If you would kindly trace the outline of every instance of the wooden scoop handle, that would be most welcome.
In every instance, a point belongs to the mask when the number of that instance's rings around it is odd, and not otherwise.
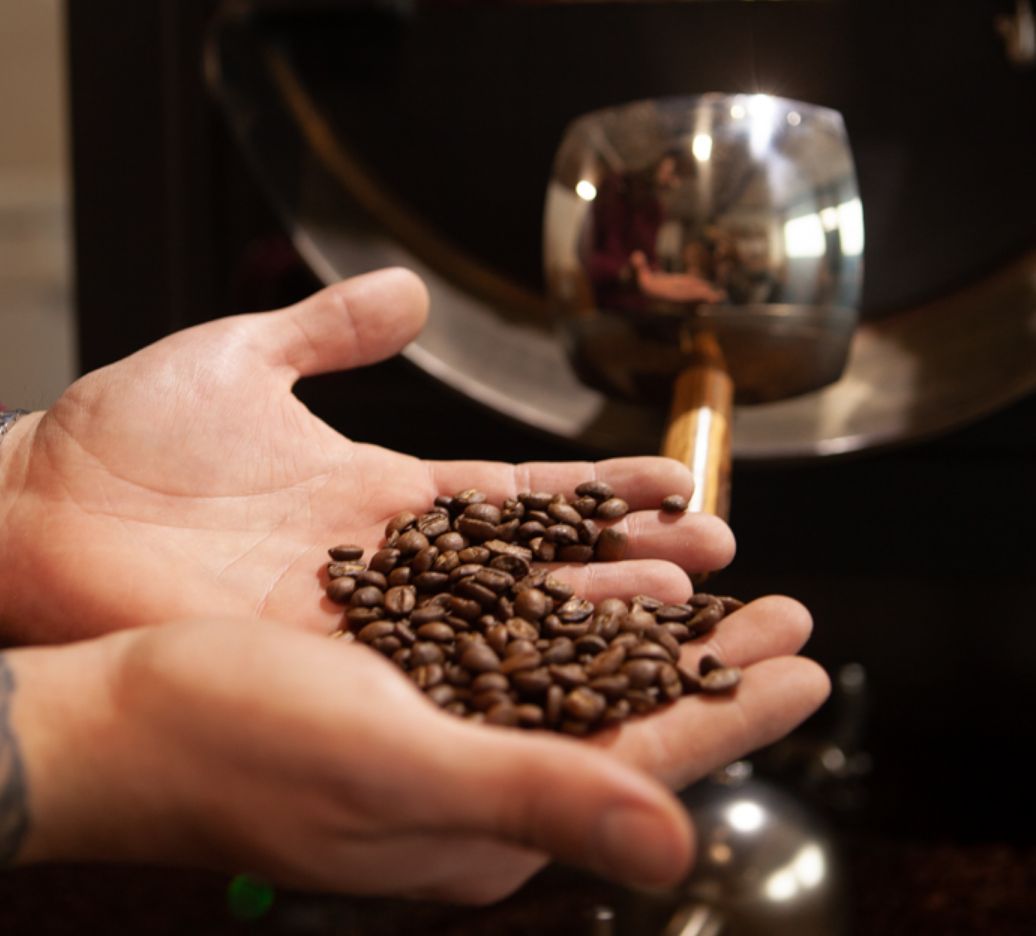
[[[682,461],[690,467],[695,481],[695,488],[689,510],[707,512],[728,520],[730,501],[731,442],[731,420],[734,391],[733,382],[722,363],[722,358],[703,355],[679,374],[675,382],[670,414],[661,454]]]

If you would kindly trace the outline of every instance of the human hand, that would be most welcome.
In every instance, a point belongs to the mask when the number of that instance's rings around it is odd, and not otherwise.
[[[551,734],[475,725],[439,711],[399,672],[370,649],[259,622],[189,622],[126,632],[60,648],[15,650],[5,655],[15,688],[0,704],[0,763],[12,761],[4,741],[19,743],[24,767],[21,801],[32,808],[19,861],[105,859],[253,871],[282,885],[361,894],[402,895],[468,902],[494,901],[515,890],[551,856],[630,884],[670,885],[686,875],[694,846],[686,813],[656,778],[677,787],[784,733],[820,704],[828,686],[822,672],[810,662],[790,657],[809,633],[809,615],[787,599],[763,599],[723,620],[706,646],[684,648],[688,661],[707,650],[746,670],[734,698],[694,697],[581,742]],[[0,780],[0,805],[18,802]],[[2,724],[7,702],[11,725]]]
[[[322,598],[318,574],[326,561],[325,548],[339,541],[376,547],[388,518],[405,509],[424,510],[439,496],[476,484],[501,499],[523,488],[562,490],[596,475],[608,481],[637,508],[655,507],[666,493],[690,493],[690,473],[673,460],[619,459],[593,464],[511,466],[477,462],[432,463],[346,439],[311,414],[290,390],[299,377],[367,364],[394,354],[417,334],[425,320],[427,297],[419,279],[394,269],[348,280],[283,311],[221,319],[179,332],[75,383],[46,414],[26,415],[13,428],[0,448],[0,556],[6,585],[0,595],[0,627],[9,642],[52,642],[181,617],[258,616],[324,632],[334,629],[341,611]],[[732,557],[734,543],[726,526],[712,516],[688,515],[675,524],[662,524],[652,511],[630,515],[622,524],[631,531],[630,556],[641,563],[581,573],[599,582],[638,580],[638,592],[678,580],[685,597],[689,587],[685,572],[720,567]]]

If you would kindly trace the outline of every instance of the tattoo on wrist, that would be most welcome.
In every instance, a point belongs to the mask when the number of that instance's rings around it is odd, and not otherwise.
[[[25,775],[17,739],[10,721],[10,709],[15,690],[14,675],[4,655],[0,652],[0,868],[11,863],[16,856],[28,830],[29,821]]]

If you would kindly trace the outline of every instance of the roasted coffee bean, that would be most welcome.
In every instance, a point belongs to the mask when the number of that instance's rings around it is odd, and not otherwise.
[[[640,638],[637,634],[628,632],[621,633],[611,641],[611,646],[614,647],[622,646],[624,650],[628,651],[640,642]]]
[[[384,606],[389,613],[395,615],[403,615],[412,613],[416,604],[416,587],[408,585],[392,587],[384,595]]]
[[[701,677],[700,681],[702,691],[706,693],[721,693],[733,690],[741,682],[741,670],[736,667],[722,667],[710,671]]]
[[[435,563],[439,555],[439,548],[429,545],[417,552],[410,561],[410,567],[414,575],[418,575],[425,572],[432,570]]]
[[[728,596],[722,596],[717,598],[722,605],[725,615],[731,614],[743,607],[744,607],[744,602],[736,598]]]
[[[442,650],[438,644],[427,641],[419,641],[413,645],[411,649],[410,660],[411,665],[416,667],[433,663],[442,663],[445,658]]]
[[[521,518],[525,512],[525,507],[515,498],[506,498],[501,505],[501,511],[504,519]]]
[[[509,682],[506,676],[502,673],[498,671],[482,672],[471,681],[471,691],[475,693],[493,691],[506,694],[510,688]]]
[[[673,622],[669,622],[662,625],[667,632],[679,643],[683,643],[690,639],[691,635],[690,630],[683,624]]]
[[[694,613],[694,609],[690,606],[686,604],[666,604],[655,612],[656,619],[660,622],[675,622],[680,623],[688,621]]]
[[[544,510],[527,510],[526,516],[526,520],[530,520],[538,522],[546,528],[553,524],[556,521]]]
[[[556,560],[557,556],[557,546],[543,538],[539,542],[534,541],[534,555],[537,560],[544,562],[552,562]]]
[[[606,699],[600,694],[587,687],[580,687],[573,690],[566,695],[563,705],[564,712],[574,719],[583,722],[594,722],[602,715],[607,706]]]
[[[657,694],[657,689],[630,689],[626,694],[625,699],[630,705],[633,713],[638,714],[647,714],[653,711],[658,707]]]
[[[503,655],[506,651],[509,640],[509,635],[505,625],[498,623],[488,628],[486,632],[486,640],[490,647],[499,655]]]
[[[444,619],[444,623],[451,627],[454,631],[458,633],[470,630],[473,622],[456,614],[448,613],[447,615]],[[448,604],[446,606],[448,612],[451,610]]]
[[[385,575],[377,571],[368,569],[356,575],[355,579],[358,587],[367,586],[372,586],[384,591],[388,588],[387,579]]]
[[[572,506],[585,520],[593,516],[596,510],[597,502],[593,497],[580,497],[572,502]]]
[[[506,645],[505,656],[513,656],[522,653],[540,652],[533,641],[520,639],[511,641]]]
[[[342,544],[330,548],[328,552],[332,560],[339,561],[355,561],[362,558],[364,551],[363,547],[352,544]]]
[[[330,579],[335,579],[348,576],[353,577],[366,570],[366,566],[362,563],[352,562],[332,562],[327,565],[327,572]]]
[[[582,563],[588,562],[592,560],[594,556],[594,549],[589,546],[580,544],[561,546],[557,551],[557,560],[561,562]]]
[[[494,591],[479,583],[473,578],[466,578],[454,585],[454,595],[477,601],[482,609],[487,609],[494,606],[498,597]]]
[[[576,509],[569,504],[562,502],[552,502],[546,509],[547,514],[559,524],[567,525],[572,528],[576,527],[584,518]]]
[[[355,607],[349,607],[346,613],[346,618],[350,625],[354,630],[363,627],[371,622],[381,620],[384,616],[384,610],[380,607],[369,607],[357,606]]]
[[[512,600],[505,594],[500,596],[497,601],[496,610],[496,615],[499,619],[508,620],[515,617],[514,605]]]
[[[564,523],[559,522],[549,527],[544,535],[544,539],[548,542],[560,547],[577,544],[579,541],[579,536],[578,532],[574,526]]]
[[[561,722],[558,729],[561,733],[576,737],[583,737],[589,734],[591,730],[591,723],[572,719],[566,719]]]
[[[555,612],[560,620],[565,623],[577,623],[585,620],[593,614],[594,605],[586,599],[573,597],[559,606]]]
[[[680,645],[664,627],[656,625],[644,632],[644,637],[663,647],[668,653],[671,659],[675,661],[680,657]]]
[[[579,622],[567,623],[562,622],[557,616],[552,614],[545,618],[543,624],[543,633],[550,637],[567,637],[575,641],[589,633],[592,621],[588,619]]]
[[[347,604],[352,594],[356,588],[356,580],[351,577],[346,576],[335,578],[331,580],[326,590],[327,596],[334,602],[340,604]]]
[[[550,664],[567,664],[575,660],[576,654],[575,643],[568,637],[559,637],[549,642],[549,646],[542,651],[544,662]]]
[[[419,591],[427,592],[430,591],[438,591],[447,585],[449,581],[449,577],[446,573],[429,571],[420,574],[414,577],[413,582]]]
[[[574,591],[570,585],[558,579],[549,574],[544,580],[541,589],[556,601],[563,602],[573,597]]]
[[[403,511],[388,521],[385,530],[386,538],[393,533],[401,533],[414,525],[418,519],[416,515],[408,511]]]
[[[388,575],[386,579],[388,587],[393,587],[405,585],[409,583],[412,576],[412,572],[410,568],[406,566],[394,568]]]
[[[510,697],[506,691],[487,690],[489,691],[472,692],[471,704],[474,709],[481,711],[487,711],[497,705],[503,704],[512,705]]]
[[[451,583],[456,583],[467,578],[474,578],[475,574],[484,567],[476,563],[466,563],[456,566],[450,573],[450,579]]]
[[[517,615],[529,621],[537,621],[543,618],[551,609],[552,602],[544,593],[533,587],[520,592],[515,599],[515,610]]]
[[[455,656],[459,657],[467,648],[473,645],[486,643],[485,637],[479,632],[470,630],[464,631],[458,631],[454,628],[456,634],[457,634],[455,646]]]
[[[533,650],[531,652],[519,653],[511,656],[507,656],[500,666],[500,671],[505,674],[509,674],[521,671],[535,669],[539,667],[541,663],[541,656],[537,651]]]
[[[547,724],[551,726],[555,726],[560,722],[565,693],[561,686],[554,684],[549,686],[549,688],[546,693],[546,698],[544,706],[544,717]]]
[[[403,557],[411,556],[421,551],[429,546],[428,538],[414,528],[401,534],[397,542],[396,547],[400,552]]]
[[[436,537],[433,544],[442,552],[458,552],[464,549],[468,546],[468,542],[464,536],[458,532],[451,530]]]
[[[545,510],[551,502],[554,495],[550,493],[542,492],[522,492],[518,494],[518,499],[527,510]]]
[[[700,676],[705,676],[711,671],[723,668],[724,664],[715,656],[711,654],[706,654],[701,657],[698,666],[698,671]]]
[[[686,498],[678,494],[671,494],[664,498],[661,503],[661,510],[666,513],[671,514],[680,514],[685,512],[688,507],[688,502]]]
[[[437,705],[443,707],[453,702],[455,698],[455,688],[449,685],[441,682],[428,689],[427,693],[428,697]]]
[[[394,631],[394,623],[384,620],[377,620],[368,623],[359,630],[357,637],[361,642],[369,644],[376,640],[389,635]]]
[[[549,675],[562,687],[568,689],[587,684],[588,679],[587,674],[583,666],[577,663],[553,664],[548,667]]]
[[[640,658],[628,660],[621,666],[620,671],[629,678],[631,687],[635,689],[644,689],[654,684],[660,664],[659,660]]]
[[[368,564],[370,569],[387,575],[395,568],[401,558],[401,554],[399,550],[394,548],[384,548],[375,552],[372,556]]]
[[[499,569],[487,568],[483,567],[475,572],[474,577],[476,582],[492,591],[496,597],[514,586],[515,580],[512,575]]]
[[[417,640],[416,634],[406,621],[397,621],[395,627],[394,634],[400,641],[404,647],[411,647]]]
[[[417,608],[411,613],[410,620],[413,626],[418,627],[424,624],[443,620],[447,614],[445,606],[437,603],[430,603]]]
[[[489,503],[480,502],[467,506],[463,512],[463,516],[469,518],[481,521],[490,525],[496,525],[502,523],[502,515],[499,508]]]
[[[619,613],[603,613],[598,610],[591,623],[590,632],[599,636],[606,641],[612,641],[618,634],[626,616],[625,612]]]
[[[476,543],[492,540],[496,537],[496,525],[468,516],[461,516],[456,522],[456,529],[470,540]]]
[[[491,555],[488,549],[483,546],[470,546],[458,552],[458,557],[461,563],[465,565],[484,565],[490,561]]]
[[[638,607],[649,612],[654,613],[664,606],[664,602],[656,598],[643,594],[638,594],[632,599],[631,604],[634,607]]]
[[[444,679],[444,671],[442,666],[436,663],[426,665],[417,667],[411,671],[410,676],[419,688],[424,689],[428,689],[442,683]]]
[[[516,534],[518,541],[527,543],[530,540],[535,538],[544,536],[546,529],[545,525],[536,521],[527,521],[519,526]]]
[[[539,728],[543,726],[545,718],[543,709],[536,704],[526,703],[515,707],[519,726],[526,728]]]
[[[457,595],[451,595],[447,602],[447,607],[451,615],[459,617],[466,621],[471,622],[475,621],[482,613],[482,607],[478,601]]]
[[[509,677],[513,687],[526,695],[535,696],[547,691],[553,681],[551,675],[545,667],[535,669],[519,671],[514,673]]]
[[[589,496],[600,502],[607,501],[615,496],[613,488],[605,482],[596,480],[580,483],[575,489],[575,494],[580,497],[585,496]]]
[[[437,495],[433,502],[435,506],[444,508],[448,510],[450,509],[453,501],[452,497],[448,495]]]
[[[604,639],[597,635],[588,633],[579,638],[575,642],[575,649],[579,657],[595,656],[608,648],[608,644]]]
[[[453,551],[441,552],[435,559],[431,571],[446,574],[450,574],[461,564],[459,554]]]
[[[530,559],[515,555],[500,555],[493,558],[489,563],[490,568],[504,572],[514,577],[516,581],[526,576],[530,570]]]
[[[397,531],[394,531],[387,536],[383,545],[386,548],[394,548],[401,534]]]
[[[487,499],[485,493],[476,489],[472,488],[456,493],[453,497],[451,508],[458,508],[463,509],[473,504],[483,503]]]
[[[613,497],[599,504],[596,511],[595,516],[601,519],[611,520],[618,519],[626,515],[629,510],[629,506],[627,502],[621,498]]]
[[[449,663],[444,665],[445,680],[451,685],[457,687],[466,689],[471,683],[474,677],[470,671],[458,663]]]
[[[676,668],[680,679],[682,688],[685,695],[696,693],[701,691],[701,684],[699,678],[691,670],[679,664]]]
[[[629,679],[626,675],[619,673],[595,677],[589,684],[589,688],[605,697],[612,702],[617,700],[623,696],[630,686]]]
[[[659,668],[656,681],[663,699],[669,702],[675,702],[682,694],[682,686],[680,677],[676,668],[670,664],[662,663]]]
[[[628,656],[631,660],[640,659],[646,659],[663,661],[667,662],[673,658],[666,648],[652,641],[644,640],[629,651]]]
[[[498,671],[500,667],[500,661],[497,655],[488,644],[471,644],[462,654],[459,659],[460,664],[473,673],[480,673]]]
[[[609,726],[618,724],[629,718],[631,714],[631,707],[628,701],[624,698],[620,698],[606,708],[605,712],[601,719],[601,726]]]
[[[511,543],[507,543],[501,540],[489,540],[484,544],[493,556],[506,555],[519,557],[529,562],[532,560],[532,554],[529,549],[518,544]]]
[[[455,639],[455,631],[447,624],[441,621],[437,621],[420,625],[416,630],[417,636],[422,640],[433,641],[439,643],[449,642]]]
[[[405,671],[410,670],[410,649],[404,645],[391,656],[392,662]]]
[[[451,527],[448,515],[442,513],[437,512],[433,513],[428,513],[419,518],[416,524],[416,529],[430,541],[434,540],[438,537],[450,531]]]
[[[576,527],[580,543],[587,546],[594,547],[600,538],[601,532],[600,528],[591,520],[585,519]]]
[[[714,598],[711,603],[697,611],[687,622],[688,628],[695,637],[700,636],[711,631],[725,615],[722,602]]]
[[[600,532],[593,550],[593,555],[598,561],[607,562],[620,561],[626,557],[628,543],[628,537],[626,533],[613,528],[607,528]]]
[[[650,628],[656,626],[656,621],[653,615],[639,606],[635,606],[629,613],[624,620],[622,624],[622,630],[634,633],[641,633]]]
[[[516,707],[508,700],[496,705],[486,712],[485,721],[488,724],[504,727],[516,727],[519,723],[519,716]]]
[[[626,652],[624,648],[620,647],[611,647],[598,654],[586,667],[587,674],[592,678],[611,675],[619,671],[626,659]]]
[[[511,617],[506,622],[506,630],[511,640],[518,640],[535,641],[539,636],[539,630],[530,622],[525,619],[517,617]]]

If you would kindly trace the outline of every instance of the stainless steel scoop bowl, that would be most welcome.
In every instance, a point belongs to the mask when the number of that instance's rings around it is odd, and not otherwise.
[[[766,95],[708,95],[646,100],[587,114],[570,124],[558,149],[545,210],[544,263],[551,308],[562,324],[575,368],[588,384],[629,402],[673,403],[663,452],[688,461],[699,477],[700,508],[725,513],[724,466],[729,460],[729,420],[731,403],[769,403],[812,391],[838,380],[844,370],[856,322],[862,274],[863,215],[850,148],[841,115],[829,109]]]

